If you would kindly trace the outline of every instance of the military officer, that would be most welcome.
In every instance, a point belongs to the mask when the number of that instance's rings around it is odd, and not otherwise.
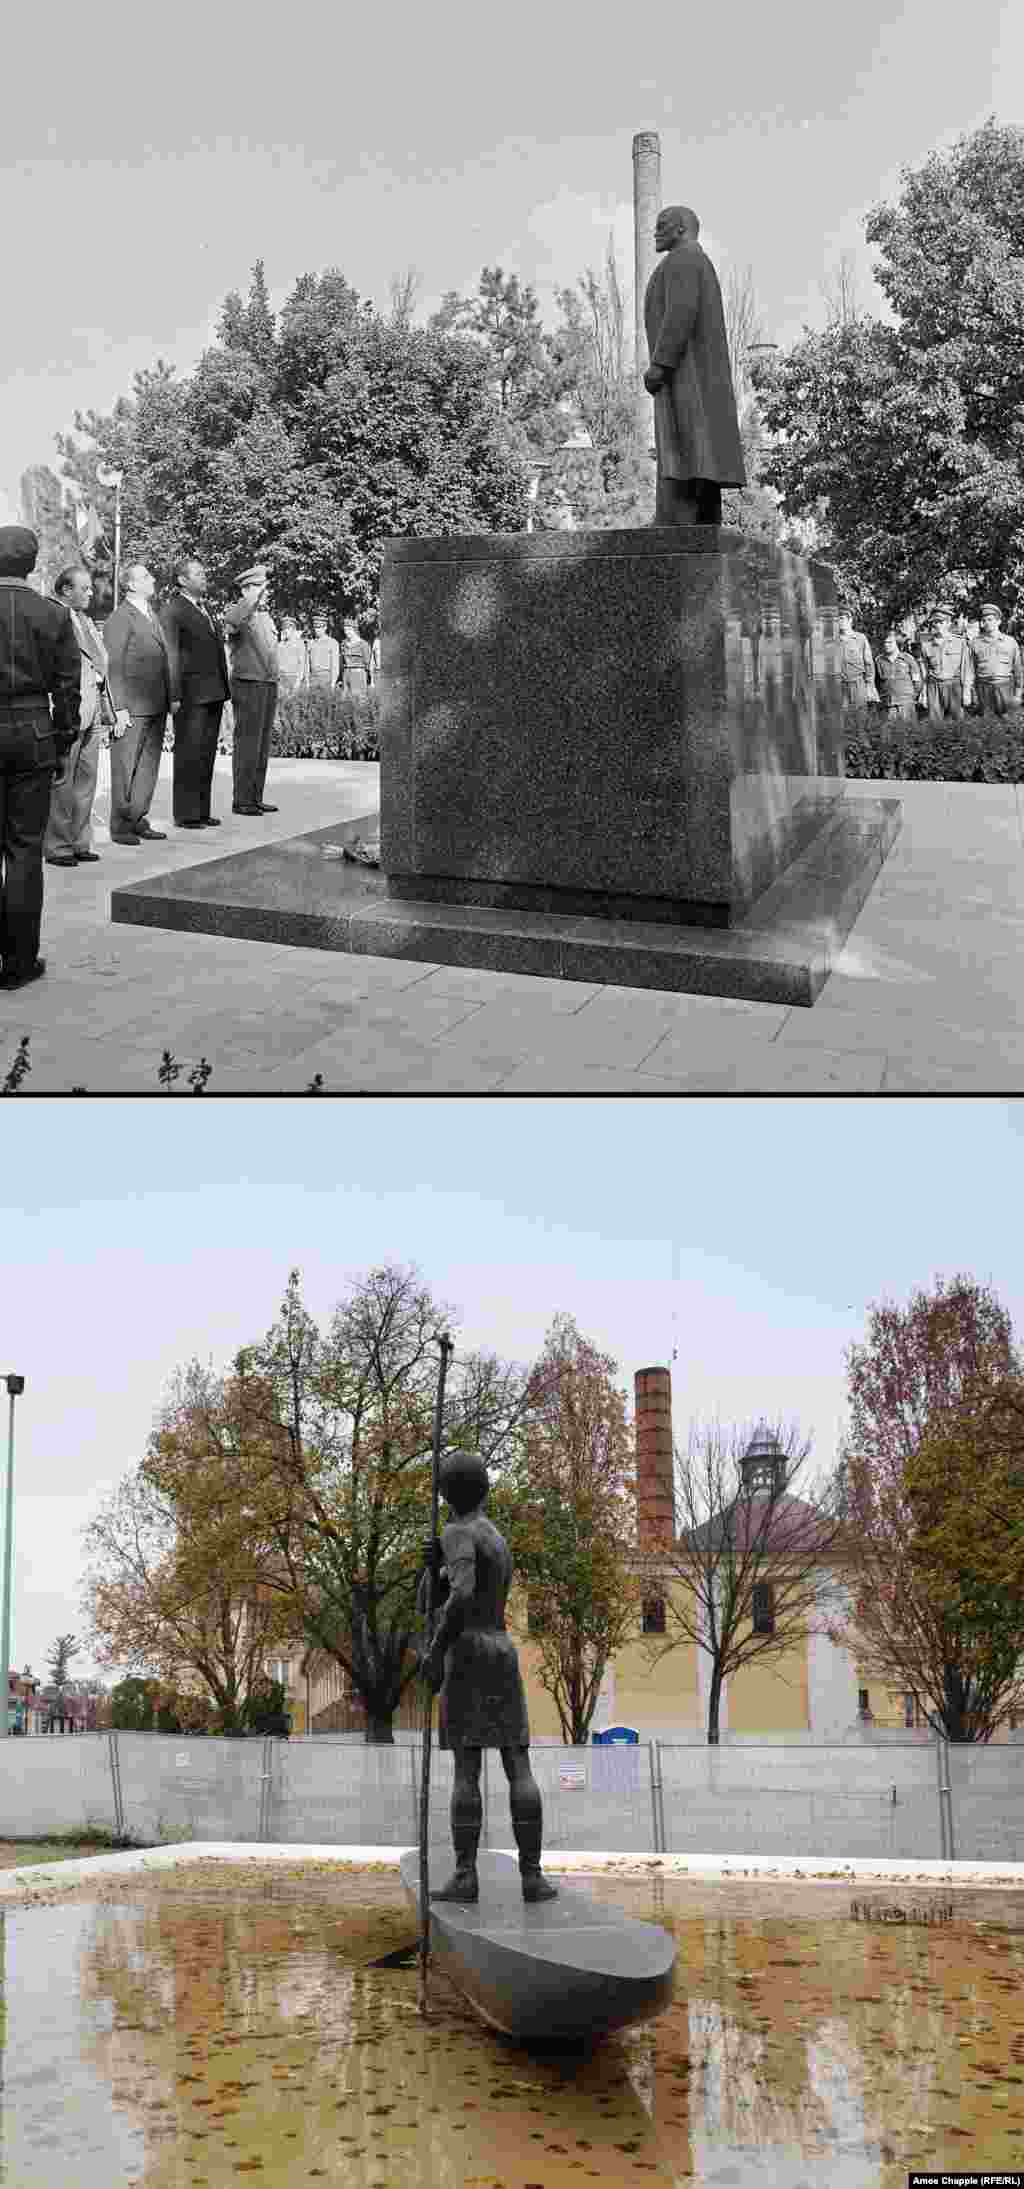
[[[3,988],[13,990],[45,974],[45,961],[38,956],[43,898],[43,845],[54,778],[64,779],[68,755],[78,738],[81,703],[81,656],[71,616],[64,603],[43,597],[28,581],[38,556],[38,537],[28,527],[0,526],[0,893],[0,952]]]
[[[883,716],[889,720],[896,718],[915,721],[918,700],[922,691],[923,679],[920,666],[911,653],[902,647],[896,629],[886,633],[882,651],[875,659],[876,680]]]
[[[970,703],[973,692],[973,662],[965,639],[953,629],[953,612],[949,603],[940,603],[935,608],[928,633],[922,639],[921,646],[928,714],[935,721],[945,718],[960,720]]]
[[[868,638],[864,632],[855,630],[852,611],[847,604],[840,604],[837,611],[841,685],[844,710],[861,711],[869,704],[877,705],[879,697],[875,679],[875,667]]]
[[[1024,697],[1024,669],[1020,647],[1013,637],[1001,631],[1001,611],[997,604],[990,602],[982,605],[980,616],[980,633],[969,643],[979,712],[1004,715],[1010,706],[1020,706]]]

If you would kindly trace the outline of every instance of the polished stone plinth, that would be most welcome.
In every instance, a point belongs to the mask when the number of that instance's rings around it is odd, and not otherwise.
[[[517,1862],[508,1855],[482,1850],[478,1858],[480,1900],[473,1906],[431,1901],[431,1952],[433,1960],[490,2025],[523,2044],[581,2044],[654,2017],[672,2003],[674,1993],[675,1941],[665,1928],[635,1920],[612,1905],[600,1904],[577,1888],[559,1882],[555,1899],[527,1907],[523,1901]],[[419,1853],[411,1850],[399,1859],[402,1883],[415,1911],[419,1913]]]
[[[344,843],[374,834],[373,814],[114,889],[110,917],[116,922],[445,965],[545,976],[592,984],[698,993],[810,1007],[818,996],[899,829],[900,801],[850,798],[744,918],[728,929],[389,900],[386,876],[338,857]]]
[[[729,927],[742,920],[836,811],[843,797],[842,724],[834,579],[825,567],[722,528],[698,528],[405,540],[386,545],[382,579],[381,862],[394,900],[681,926]]]

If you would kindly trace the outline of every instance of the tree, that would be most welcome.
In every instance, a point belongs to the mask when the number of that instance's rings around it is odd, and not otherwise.
[[[73,510],[69,509],[64,486],[54,471],[48,465],[32,465],[21,475],[20,492],[24,521],[38,536],[39,550],[31,581],[40,591],[51,593],[58,574],[67,566],[82,561]]]
[[[71,1658],[80,1651],[74,1634],[64,1634],[56,1639],[47,1662],[51,1683],[56,1691],[56,1714],[63,1718],[66,1692],[69,1684],[69,1669]]]
[[[887,1301],[870,1308],[867,1340],[847,1351],[850,1419],[841,1465],[857,1592],[851,1615],[831,1624],[830,1637],[856,1653],[867,1671],[928,1701],[929,1722],[950,1741],[984,1740],[1021,1703],[1014,1668],[1024,1646],[1024,1619],[1003,1586],[1021,1578],[1020,1540],[1000,1527],[994,1546],[985,1540],[1001,1498],[1007,1500],[1017,1528],[1021,1525],[1020,1476],[1022,1465],[1021,1365],[1008,1315],[991,1289],[961,1274],[912,1293],[905,1309]]]
[[[83,1592],[100,1663],[145,1666],[163,1678],[177,1701],[176,1688],[202,1682],[223,1731],[234,1727],[248,1696],[263,1676],[265,1658],[295,1633],[282,1598],[261,1584],[267,1545],[251,1487],[268,1476],[265,1450],[244,1442],[235,1392],[195,1364],[177,1376],[143,1459],[83,1530],[92,1563]]]
[[[123,470],[123,556],[143,555],[163,584],[186,549],[208,564],[213,602],[229,598],[240,563],[265,559],[272,567],[276,608],[299,613],[323,606],[337,618],[349,611],[373,621],[385,539],[406,534],[519,529],[525,521],[525,476],[509,450],[490,392],[488,358],[470,338],[415,329],[401,310],[381,319],[335,270],[301,276],[278,314],[271,313],[261,263],[256,263],[247,302],[235,291],[225,300],[216,337],[190,376],[181,379],[161,360],[107,413],[76,413],[74,434],[56,437],[66,470],[109,526],[112,495],[97,481],[98,466]]]
[[[393,322],[405,328],[411,326],[417,296],[421,283],[421,276],[418,270],[410,265],[402,275],[392,274],[389,285],[390,303],[390,315]]]
[[[438,1366],[437,1339],[450,1320],[413,1268],[386,1264],[354,1283],[322,1335],[303,1305],[298,1271],[292,1271],[279,1319],[261,1343],[236,1356],[234,1391],[249,1448],[267,1453],[261,1482],[250,1481],[270,1546],[259,1570],[266,1587],[287,1601],[293,1634],[338,1663],[366,1712],[368,1743],[392,1742],[394,1711],[417,1669],[417,1592],[430,1517],[430,1445]],[[527,1402],[525,1373],[483,1352],[457,1357],[445,1403],[445,1443],[478,1450],[498,1464]]]
[[[613,236],[609,233],[603,275],[588,266],[575,285],[558,292],[560,318],[553,333],[545,338],[551,373],[550,392],[557,402],[569,404],[593,439],[594,456],[560,459],[559,478],[563,481],[578,522],[586,528],[604,529],[648,523],[653,515],[655,479],[649,448],[652,432],[649,398],[636,390],[628,318]],[[551,410],[545,430],[551,446],[564,437],[565,413]]]
[[[749,1433],[727,1432],[719,1424],[691,1426],[687,1455],[674,1454],[675,1508],[683,1523],[673,1537],[666,1536],[644,1559],[648,1590],[658,1591],[664,1610],[666,1640],[647,1642],[652,1662],[681,1645],[696,1645],[710,1657],[708,1743],[717,1745],[723,1682],[745,1664],[763,1656],[782,1656],[820,1627],[820,1613],[838,1590],[834,1570],[844,1551],[846,1526],[835,1476],[811,1487],[806,1497],[792,1493],[811,1449],[794,1428],[760,1426],[752,1442]]]
[[[860,316],[855,256],[850,248],[841,252],[835,265],[826,275],[820,285],[826,308],[828,326],[841,327],[854,324]]]
[[[757,375],[765,418],[773,437],[763,477],[781,492],[787,513],[800,517],[821,508],[828,518],[824,549],[857,607],[886,621],[948,595],[956,607],[989,593],[1005,602],[1011,618],[1024,598],[1024,131],[993,120],[903,175],[899,202],[874,208],[865,223],[866,238],[881,249],[875,275],[896,316],[892,326],[858,311],[847,273],[833,281],[830,323]]]
[[[635,1572],[635,1485],[624,1398],[614,1383],[616,1364],[582,1337],[571,1315],[556,1315],[530,1379],[531,1402],[515,1438],[515,1455],[490,1500],[495,1520],[506,1534],[528,1610],[519,1630],[537,1642],[539,1681],[555,1702],[565,1742],[586,1744],[607,1663],[638,1624],[642,1590]]]

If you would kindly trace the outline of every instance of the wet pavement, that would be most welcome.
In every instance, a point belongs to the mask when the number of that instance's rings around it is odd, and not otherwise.
[[[430,2022],[418,2015],[416,1968],[376,1971],[367,1965],[411,1937],[410,1919],[396,1874],[252,1861],[240,1872],[200,1861],[131,1877],[97,1877],[69,1889],[34,1885],[0,1909],[4,2005],[0,2070],[0,2179],[7,2189],[39,2189],[65,2177],[82,2189],[220,2189],[250,2176],[273,2189],[319,2181],[369,2189],[560,2189],[584,2181],[817,2189],[902,2189],[910,2167],[995,2169],[1024,2165],[1024,1894],[979,1890],[587,1878],[586,1892],[671,1929],[678,1944],[677,1999],[658,2020],[582,2055],[531,2056],[482,2026],[441,1979],[432,1982]]]

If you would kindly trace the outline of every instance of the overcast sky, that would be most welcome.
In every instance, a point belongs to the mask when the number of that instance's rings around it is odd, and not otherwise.
[[[672,0],[614,9],[598,0],[522,1],[503,13],[474,0],[394,0],[385,8],[330,8],[313,0],[148,10],[112,0],[98,12],[61,1],[10,10],[4,31],[4,118],[0,144],[5,210],[0,496],[13,501],[26,463],[54,460],[53,436],[81,406],[105,409],[158,354],[188,371],[211,336],[223,297],[262,255],[275,304],[303,271],[338,266],[362,294],[385,306],[392,274],[414,265],[421,275],[421,317],[451,287],[468,294],[486,262],[533,282],[549,319],[555,291],[601,260],[613,228],[623,274],[632,279],[632,133],[660,131],[664,199],[693,203],[719,268],[752,266],[768,338],[786,345],[824,317],[819,283],[846,247],[856,250],[863,303],[882,311],[861,229],[865,211],[896,193],[900,169],[995,114],[1013,120],[1024,70],[1024,11],[1011,0],[856,0],[733,0],[732,6],[685,8]]]
[[[220,1368],[275,1320],[292,1265],[300,1267],[307,1307],[323,1325],[350,1280],[389,1260],[416,1264],[438,1300],[451,1308],[456,1349],[484,1347],[524,1364],[536,1356],[555,1313],[571,1312],[585,1336],[614,1358],[631,1406],[635,1370],[672,1361],[675,1438],[684,1444],[692,1417],[741,1424],[780,1416],[814,1439],[811,1472],[832,1462],[845,1408],[844,1349],[864,1336],[867,1304],[964,1269],[991,1285],[1024,1331],[1024,1275],[1021,1261],[1024,1104],[1016,1100],[708,1099],[237,1101],[181,1100],[16,1103],[5,1113],[4,1316],[0,1369],[27,1377],[16,1407],[13,1664],[41,1674],[57,1633],[85,1634],[79,1599],[82,1525],[142,1453],[173,1369],[195,1356]]]

